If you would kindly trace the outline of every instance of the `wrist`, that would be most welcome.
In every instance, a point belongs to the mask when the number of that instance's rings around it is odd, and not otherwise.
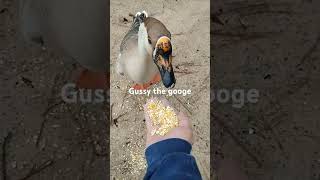
[[[164,140],[155,143],[146,148],[145,153],[146,158],[148,166],[157,161],[162,159],[163,157],[172,153],[176,153],[179,152],[183,153],[190,154],[192,147],[192,145],[187,141],[183,139],[177,138],[172,138]]]

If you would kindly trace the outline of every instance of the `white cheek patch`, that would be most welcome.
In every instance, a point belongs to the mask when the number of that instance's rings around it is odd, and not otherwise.
[[[144,14],[146,18],[148,17],[148,13],[144,10],[141,12],[137,12],[135,16],[136,17],[141,16],[139,15]]]
[[[145,14],[146,19],[148,17],[148,13],[144,10],[143,9],[142,13]]]
[[[137,12],[135,16],[136,17],[140,16],[141,14],[141,12]]]

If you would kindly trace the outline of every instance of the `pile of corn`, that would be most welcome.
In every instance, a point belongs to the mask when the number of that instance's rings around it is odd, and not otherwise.
[[[179,122],[176,114],[173,109],[174,108],[168,107],[170,106],[165,107],[160,100],[151,100],[147,105],[147,111],[151,121],[152,122],[152,126],[156,128],[150,133],[153,135],[159,135],[163,136],[165,135],[172,129],[179,126]]]

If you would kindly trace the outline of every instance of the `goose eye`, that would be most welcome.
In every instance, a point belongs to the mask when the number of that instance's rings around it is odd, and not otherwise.
[[[148,39],[149,44],[151,44],[151,40],[149,36]]]

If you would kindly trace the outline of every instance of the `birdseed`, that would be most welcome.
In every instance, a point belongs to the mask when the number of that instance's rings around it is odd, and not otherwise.
[[[169,106],[164,106],[163,103],[159,100],[153,100],[147,104],[147,108],[148,114],[152,123],[152,127],[156,128],[151,131],[151,135],[157,135],[164,136],[174,128],[179,126],[179,122],[176,114],[173,109]]]

